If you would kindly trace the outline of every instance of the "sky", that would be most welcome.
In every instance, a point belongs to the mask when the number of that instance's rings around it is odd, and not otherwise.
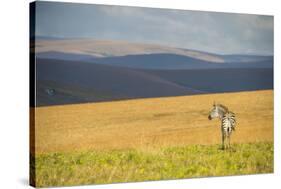
[[[267,55],[273,55],[273,37],[274,33],[273,16],[269,16],[248,14],[237,14],[210,12],[167,9],[145,8],[135,7],[117,6],[51,2],[37,1],[36,8],[36,17],[35,36],[67,38],[90,38],[112,40],[122,40],[132,42],[146,43],[198,50],[212,53],[223,54],[244,54]]]

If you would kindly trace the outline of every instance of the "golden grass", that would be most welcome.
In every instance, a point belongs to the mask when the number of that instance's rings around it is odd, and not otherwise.
[[[219,120],[211,121],[207,119],[208,113],[214,101],[224,104],[232,111],[236,113],[238,124],[235,131],[232,136],[232,143],[243,143],[252,142],[273,141],[273,90],[267,90],[263,91],[245,92],[188,96],[129,100],[110,102],[44,107],[35,108],[35,146],[32,146],[38,154],[54,152],[68,152],[107,149],[147,149],[156,147],[179,146],[185,146],[191,144],[219,144],[221,141]]]

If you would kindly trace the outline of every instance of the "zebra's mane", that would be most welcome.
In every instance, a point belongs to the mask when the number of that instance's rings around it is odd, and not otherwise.
[[[225,110],[225,112],[229,112],[228,108],[225,106],[221,104],[217,104],[215,105]]]

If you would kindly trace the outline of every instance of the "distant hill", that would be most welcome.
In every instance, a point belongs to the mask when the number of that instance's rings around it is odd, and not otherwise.
[[[75,61],[88,61],[97,57],[95,57],[91,55],[84,54],[68,53],[52,51],[49,51],[45,52],[37,53],[36,55],[38,58],[45,59],[64,60]]]
[[[159,97],[189,95],[208,93],[214,93],[268,89],[273,89],[273,56],[243,55],[219,55],[211,53],[179,48],[168,47],[159,45],[136,43],[131,43],[123,41],[93,40],[95,39],[61,39],[40,37],[36,39],[35,43],[31,43],[31,53],[35,52],[37,75],[36,81],[37,89],[37,106],[43,106],[63,104],[69,104],[108,101],[139,98]]]
[[[144,71],[130,69],[84,62],[43,59],[36,59],[37,79],[37,106],[47,105],[92,102],[137,98],[165,96],[173,96],[197,94],[202,92],[195,89],[192,89],[186,86],[182,86],[164,79],[156,75],[151,74]]]
[[[36,54],[37,58],[62,60],[79,61],[110,65],[123,67],[143,69],[207,69],[230,68],[273,68],[273,56],[243,55],[221,55],[205,52],[179,48],[168,47],[159,45],[136,43],[131,43],[123,41],[111,41],[87,39],[51,39],[39,38],[36,42]]]
[[[252,55],[221,55],[222,59],[223,58],[225,62],[230,63],[239,63],[237,62],[243,63],[260,62],[262,61],[273,62],[273,56],[268,56]]]
[[[95,58],[87,59],[86,61],[109,65],[127,67],[131,68],[148,69],[169,69],[173,70],[184,69],[217,69],[221,68],[225,69],[232,68],[273,68],[273,59],[263,59],[259,60],[255,59],[255,61],[251,62],[237,62],[221,63],[217,63],[201,60],[187,56],[171,54],[150,54],[146,55],[131,55],[116,57]]]
[[[273,89],[273,70],[269,68],[258,68],[254,69],[240,68],[215,69],[173,70],[136,69],[78,61],[71,61],[48,59],[43,59],[37,58],[36,62],[37,76],[37,106],[43,106],[63,104],[69,104],[118,100],[137,98],[158,97],[171,96],[190,95],[208,93],[269,89]]]
[[[165,46],[152,44],[136,43],[121,41],[98,40],[92,39],[76,39],[58,40],[38,39],[40,40],[36,40],[36,52],[37,54],[49,52],[53,52],[69,54],[78,55],[88,55],[94,57],[108,57],[121,56],[132,55],[155,54],[172,54],[186,56],[197,59],[212,62],[223,63],[224,59],[218,55],[194,50],[184,49]],[[46,56],[41,58],[47,58]]]
[[[235,92],[236,91],[249,91],[265,89],[273,89],[273,70],[269,68],[230,68],[225,69],[215,69],[193,70],[150,70],[146,72],[153,74],[182,86],[194,87],[198,90],[203,91],[207,93]]]
[[[65,60],[74,61],[92,62],[93,63],[123,67],[145,69],[207,69],[230,68],[273,68],[273,58],[267,57],[252,57],[252,60],[248,57],[244,59],[239,62],[234,62],[240,59],[233,55],[231,56],[234,58],[228,58],[229,62],[222,63],[218,63],[206,61],[186,56],[174,54],[152,54],[130,55],[123,56],[105,57],[101,58],[83,54],[79,54],[65,53],[49,51],[50,52],[44,52],[37,54],[37,57],[47,59]]]

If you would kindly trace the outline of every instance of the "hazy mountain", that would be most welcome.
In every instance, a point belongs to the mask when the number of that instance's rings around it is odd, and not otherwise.
[[[36,64],[37,106],[107,101],[138,98],[190,95],[209,93],[243,91],[267,89],[273,89],[273,56],[241,55],[218,55],[205,52],[147,44],[132,43],[121,41],[109,41],[82,39],[48,39],[42,38],[31,44],[31,52],[36,52]]]
[[[96,57],[89,55],[84,54],[68,53],[52,51],[48,51],[46,52],[42,52],[35,55],[39,58],[46,59],[64,60],[77,61],[79,60],[82,61],[88,61]]]
[[[39,58],[51,59],[77,61],[89,62],[107,65],[126,67],[130,68],[149,69],[207,69],[230,68],[273,68],[273,58],[261,58],[261,60],[256,59],[252,58],[256,62],[252,62],[244,60],[244,62],[238,62],[216,63],[197,59],[191,57],[173,54],[153,54],[131,55],[99,58],[88,55],[67,53],[53,52],[43,52],[38,54]],[[232,59],[235,60],[235,58]]]
[[[50,52],[67,53],[79,55],[89,55],[95,57],[106,57],[121,56],[132,55],[155,54],[171,54],[187,56],[189,57],[207,61],[220,63],[224,62],[224,59],[218,55],[214,54],[208,53],[192,50],[170,47],[152,44],[134,43],[123,41],[93,40],[95,39],[68,39],[66,40],[36,40],[36,53]]]
[[[260,62],[265,62],[265,61],[269,62],[273,62],[273,56],[268,56],[252,55],[221,55],[221,56],[224,60],[225,62],[230,63],[239,63],[237,62],[243,63]]]
[[[77,39],[73,40],[69,39],[65,40],[43,40],[36,40],[36,55],[38,58],[62,60],[72,60],[117,66],[144,69],[207,69],[230,68],[273,68],[273,56],[241,55],[218,55],[210,53],[185,49],[168,47],[157,45],[148,44],[132,43],[121,41],[105,41],[89,39]]]
[[[214,69],[225,68],[223,69],[230,68],[273,68],[273,59],[266,60],[262,60],[253,62],[246,62],[218,63],[210,62],[193,58],[186,56],[171,54],[148,54],[146,55],[131,55],[115,57],[95,58],[88,59],[85,61],[93,62],[101,64],[105,64],[124,67],[144,69],[202,69]]]

